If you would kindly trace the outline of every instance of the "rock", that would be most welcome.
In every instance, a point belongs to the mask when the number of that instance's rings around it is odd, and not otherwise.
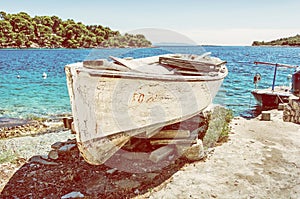
[[[30,46],[30,48],[40,48],[40,46],[36,43],[32,43]]]
[[[146,173],[147,180],[148,179],[151,181],[160,174],[156,173]]]
[[[58,152],[55,150],[51,150],[48,154],[48,158],[53,160],[57,160],[59,157]]]
[[[64,145],[59,148],[58,151],[63,153],[68,152],[75,148],[77,145],[75,144],[66,144],[68,145]]]
[[[56,142],[50,146],[52,147],[50,148],[54,149],[58,149],[64,145],[64,143],[62,142]]]
[[[117,181],[116,180],[115,185],[118,187],[124,189],[129,189],[138,188],[136,187],[140,186],[140,182],[131,180],[129,179],[125,179]]]
[[[183,156],[192,161],[197,161],[203,159],[203,158],[205,155],[202,140],[198,139],[197,138],[197,143],[192,145],[193,146],[183,145],[178,145],[176,146],[178,154]]]
[[[106,173],[111,174],[115,173],[117,170],[117,168],[113,168],[111,169],[106,171]]]
[[[86,187],[86,193],[91,195],[92,194],[96,192],[100,192],[101,194],[101,192],[110,191],[105,189],[107,185],[108,182],[105,175],[95,175],[95,177],[91,178],[88,183],[87,182],[84,186]]]
[[[156,163],[167,157],[172,153],[174,148],[172,146],[168,145],[166,146],[164,146],[159,148],[152,152],[151,153],[149,157],[149,158],[152,162]]]
[[[61,199],[78,198],[84,198],[84,195],[82,193],[78,192],[71,192],[61,197]]]
[[[55,162],[51,162],[43,159],[42,158],[41,156],[33,156],[33,157],[29,159],[29,163],[37,163],[47,165],[59,165],[59,164]]]
[[[137,189],[133,192],[137,195],[141,194],[139,193],[141,192]]]

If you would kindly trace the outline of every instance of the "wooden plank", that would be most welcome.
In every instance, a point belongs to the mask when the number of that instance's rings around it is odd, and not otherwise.
[[[206,76],[218,76],[218,72],[207,72],[209,73],[205,72],[207,73],[195,71],[193,70],[194,71],[188,70],[176,70],[175,73],[185,74],[187,75],[191,75]]]
[[[73,121],[73,117],[67,117],[63,118],[63,120],[64,128],[71,129],[72,126],[71,125]]]
[[[188,130],[164,130],[160,131],[151,137],[151,139],[167,139],[178,138],[176,139],[183,138],[189,138],[190,136],[190,131]]]
[[[162,128],[160,125],[159,127],[155,127],[147,129],[146,132],[145,137],[149,138],[153,136],[159,132]]]
[[[151,161],[156,163],[162,160],[172,153],[174,149],[175,148],[169,145],[167,146],[161,147],[154,151],[150,154],[149,158]]]
[[[126,67],[122,65],[115,64],[107,61],[108,60],[102,59],[98,59],[100,60],[89,60],[83,61],[83,67],[91,69],[108,70],[112,70],[123,71],[125,72],[130,70]]]
[[[192,139],[165,139],[161,140],[150,140],[150,144],[153,145],[166,145],[175,144],[173,145],[182,144],[195,144],[196,142],[196,140]]]
[[[130,160],[148,160],[149,158],[149,154],[144,152],[128,152],[123,154],[122,153],[122,157],[123,157]]]
[[[262,111],[261,118],[262,121],[270,121],[271,119],[271,112],[269,111]]]
[[[296,68],[300,66],[296,66],[284,64],[277,63],[263,62],[255,61],[254,64],[259,65],[257,64],[267,65],[279,67],[294,68]]]
[[[146,73],[161,74],[173,74],[173,73],[163,66],[156,64],[154,64],[150,65],[141,61],[132,60],[128,60],[111,56],[109,57],[117,63],[121,64],[126,67],[134,71]]]
[[[219,66],[226,63],[226,62],[215,63],[208,61],[199,61],[180,59],[176,58],[164,57],[159,57],[159,63],[163,65],[167,65],[172,67],[176,66],[174,67],[184,68],[190,70],[195,70],[199,72],[215,72],[219,71]]]

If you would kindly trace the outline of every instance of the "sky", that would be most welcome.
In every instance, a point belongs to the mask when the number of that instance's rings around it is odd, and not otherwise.
[[[170,31],[180,36],[174,41],[169,38],[156,36],[156,42],[182,42],[181,39],[184,36],[198,45],[243,45],[247,46],[251,45],[253,41],[269,41],[285,37],[294,36],[300,33],[300,11],[300,0],[209,0],[121,0],[0,0],[0,10],[9,13],[25,12],[32,16],[57,16],[64,20],[69,19],[73,19],[77,22],[81,22],[87,25],[101,25],[109,27],[113,30],[117,30],[122,33],[143,30],[160,29]]]

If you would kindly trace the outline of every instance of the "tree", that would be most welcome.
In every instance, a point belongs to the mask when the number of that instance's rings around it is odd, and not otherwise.
[[[0,13],[0,19],[3,20],[7,20],[7,16],[6,12],[2,11]]]
[[[108,27],[104,27],[101,25],[89,25],[87,26],[80,22],[75,22],[72,18],[65,21],[56,16],[38,16],[32,17],[23,11],[16,14],[8,14],[2,11],[0,14],[0,47],[28,47],[35,46],[51,48],[57,48],[61,47],[70,48],[80,48],[78,47],[90,48],[99,46],[108,47],[145,46],[150,43],[143,35],[132,35],[127,33],[123,36],[119,31],[113,31]]]

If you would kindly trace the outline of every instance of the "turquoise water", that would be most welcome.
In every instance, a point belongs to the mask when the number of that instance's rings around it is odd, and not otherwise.
[[[254,98],[250,95],[250,91],[254,88],[253,82],[253,77],[258,71],[262,76],[262,80],[259,86],[266,88],[271,86],[274,68],[270,66],[255,66],[252,62],[257,61],[284,63],[294,65],[300,64],[300,48],[251,47],[199,46],[195,47],[165,47],[146,49],[78,49],[74,50],[66,49],[52,49],[20,50],[4,49],[0,50],[0,117],[9,117],[26,118],[35,116],[40,117],[54,117],[60,114],[70,113],[70,106],[65,77],[64,66],[69,63],[79,62],[84,60],[98,58],[106,58],[111,55],[122,57],[143,57],[171,52],[176,53],[188,53],[201,54],[204,52],[211,52],[212,56],[216,56],[228,62],[229,75],[224,81],[223,85],[215,99],[215,103],[221,104],[233,110],[235,115],[250,116],[255,114],[256,106]],[[289,69],[280,69],[278,73],[277,80],[277,85],[288,85],[287,76],[293,71]],[[43,72],[47,73],[47,78],[42,77]]]

